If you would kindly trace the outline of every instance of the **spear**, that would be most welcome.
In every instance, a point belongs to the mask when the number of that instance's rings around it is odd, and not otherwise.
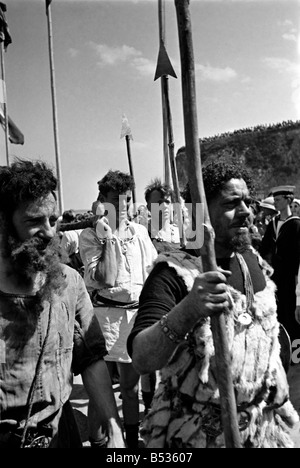
[[[1,2],[0,5],[0,48],[1,74],[0,78],[2,86],[1,92],[3,96],[3,100],[2,104],[3,108],[3,125],[5,132],[6,157],[7,162],[7,166],[9,166],[9,147],[8,143],[9,139],[9,127],[7,106],[6,93],[5,76],[4,53],[8,45],[12,42],[4,12],[6,12],[6,5]]]
[[[182,94],[185,138],[188,168],[188,177],[192,200],[195,207],[197,203],[204,204],[204,212],[205,244],[201,252],[203,271],[217,271],[217,266],[214,248],[214,232],[210,222],[204,189],[202,174],[200,149],[198,131],[196,100],[195,73],[191,18],[189,7],[190,0],[175,0],[180,50],[182,82]],[[220,401],[226,448],[241,448],[237,417],[236,404],[232,380],[230,355],[227,340],[224,313],[210,317],[215,350],[218,386],[220,394]]]
[[[166,111],[167,129],[169,153],[169,158],[172,176],[176,205],[175,205],[177,214],[180,236],[180,243],[183,248],[185,245],[185,239],[183,227],[183,219],[180,201],[180,194],[178,178],[175,160],[172,118],[169,94],[169,83],[168,79],[169,75],[177,79],[177,77],[167,53],[164,43],[161,40],[159,51],[154,81],[161,77],[163,88],[163,94]]]
[[[122,119],[121,138],[125,137],[126,143],[127,153],[130,172],[131,175],[134,181],[135,181],[133,168],[131,155],[131,151],[130,140],[134,140],[132,135],[130,126],[127,117],[123,113]],[[136,207],[136,196],[135,187],[132,191],[133,201],[134,211]]]
[[[162,110],[163,136],[163,145],[164,167],[164,180],[167,185],[170,185],[170,169],[168,147],[168,138],[167,131],[168,133],[167,124],[167,117],[165,100],[164,93],[164,86],[163,79],[161,79],[161,88]],[[158,10],[159,32],[159,43],[165,44],[165,0],[158,0]]]

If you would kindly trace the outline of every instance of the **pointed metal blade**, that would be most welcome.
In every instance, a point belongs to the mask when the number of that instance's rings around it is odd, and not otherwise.
[[[155,81],[159,78],[165,75],[169,75],[175,77],[173,78],[177,78],[177,76],[174,70],[166,50],[164,43],[161,40],[160,45],[159,52],[158,56],[157,65],[154,81]]]

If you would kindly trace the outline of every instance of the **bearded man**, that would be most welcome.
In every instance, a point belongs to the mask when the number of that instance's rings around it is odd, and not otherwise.
[[[215,250],[219,270],[203,272],[201,258],[196,256],[189,242],[184,250],[162,253],[158,258],[143,287],[135,323],[127,342],[128,350],[137,371],[142,374],[161,369],[161,381],[155,394],[151,408],[143,423],[142,434],[147,448],[171,449],[192,448],[217,448],[225,446],[221,417],[220,398],[216,372],[216,359],[210,321],[210,315],[224,312],[231,360],[232,379],[236,398],[238,422],[242,447],[252,448],[277,447],[294,447],[286,425],[292,426],[298,422],[299,418],[289,399],[289,392],[286,375],[280,358],[279,325],[276,314],[275,285],[270,279],[270,268],[251,245],[248,231],[252,185],[250,175],[242,165],[219,160],[207,165],[202,171],[210,219],[215,232]],[[185,195],[186,202],[191,202],[188,190]]]
[[[0,350],[0,448],[81,448],[80,436],[69,400],[72,388],[72,376],[80,373],[94,410],[88,413],[90,435],[92,446],[124,447],[123,433],[104,357],[107,353],[103,336],[93,312],[93,307],[81,276],[73,269],[61,263],[59,238],[56,233],[58,215],[56,193],[57,181],[51,169],[42,162],[17,160],[9,167],[0,167]]]

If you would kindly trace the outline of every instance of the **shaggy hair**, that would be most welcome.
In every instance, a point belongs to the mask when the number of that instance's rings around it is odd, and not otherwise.
[[[146,202],[148,203],[152,192],[156,190],[160,192],[163,197],[171,197],[171,201],[174,202],[175,200],[174,192],[171,187],[167,184],[162,182],[159,178],[154,178],[156,179],[151,180],[150,184],[148,184],[145,188],[145,192],[144,194]]]
[[[70,223],[77,220],[80,221],[77,218],[75,211],[72,209],[68,209],[70,210],[65,210],[62,215],[62,222],[65,223]]]
[[[202,169],[203,180],[206,198],[208,202],[216,196],[222,189],[226,182],[233,178],[244,179],[252,196],[255,190],[251,172],[246,166],[241,163],[232,160],[228,161],[224,159],[219,159],[211,162]],[[182,196],[187,204],[192,202],[189,184],[188,183],[182,193]]]
[[[106,196],[109,191],[115,191],[119,193],[119,194],[123,194],[129,190],[133,190],[135,187],[134,179],[131,175],[117,170],[115,171],[110,170],[98,183],[99,193],[98,200],[101,195]]]
[[[19,205],[25,202],[32,202],[38,199],[46,196],[52,192],[56,200],[55,191],[57,187],[57,180],[52,171],[44,162],[38,161],[35,162],[18,159],[10,166],[4,166],[0,167],[0,211],[8,218],[10,218]]]

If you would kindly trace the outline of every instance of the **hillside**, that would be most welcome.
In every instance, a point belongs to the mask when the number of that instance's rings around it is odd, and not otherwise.
[[[201,153],[201,159],[204,167],[208,162],[224,156],[232,157],[244,163],[253,170],[255,177],[257,191],[257,195],[262,198],[268,195],[268,190],[273,186],[285,184],[296,186],[295,196],[300,198],[300,121],[289,121],[267,126],[260,126],[238,130],[199,140]],[[187,181],[186,160],[185,148],[181,147],[177,152],[176,158],[176,162],[180,187],[181,190]]]

